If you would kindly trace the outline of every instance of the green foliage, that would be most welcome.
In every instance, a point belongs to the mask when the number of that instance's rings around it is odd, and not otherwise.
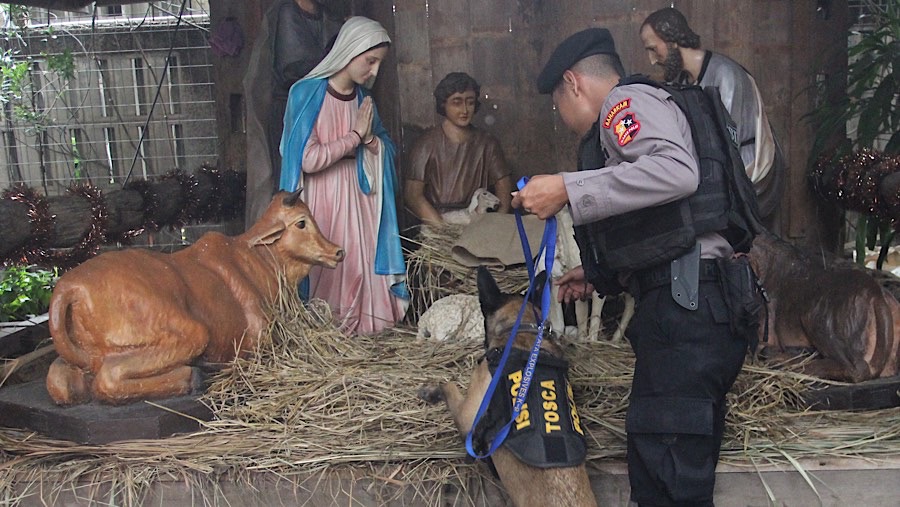
[[[29,315],[38,315],[47,311],[52,291],[58,276],[57,270],[48,271],[32,267],[12,266],[0,272],[0,322],[23,320]]]
[[[75,170],[74,173],[74,178],[77,180],[81,179],[81,158],[79,153],[78,148],[77,138],[72,134],[70,138],[71,144],[71,151],[73,158],[73,162]]]
[[[819,107],[810,114],[810,120],[816,127],[816,134],[810,154],[811,164],[825,156],[833,161],[863,148],[879,149],[888,155],[900,154],[900,2],[888,2],[883,6],[869,1],[868,6],[873,15],[871,29],[850,34],[857,42],[848,50],[849,62],[846,74],[836,75],[820,84],[817,91]],[[864,264],[866,248],[875,249],[880,235],[882,248],[877,266],[879,270],[894,236],[890,223],[864,214],[858,217],[856,227],[856,257],[858,263]],[[849,138],[842,135],[849,124],[856,121],[855,137]],[[843,139],[834,145],[839,135]]]
[[[74,58],[70,49],[66,48],[62,54],[49,55],[44,52],[40,53],[46,58],[48,70],[52,71],[64,81],[67,82],[75,77],[75,71]]]
[[[0,41],[2,41],[0,56],[0,104],[12,103],[12,119],[33,126],[32,132],[38,132],[45,128],[51,121],[47,113],[36,106],[35,99],[37,95],[47,93],[51,96],[61,97],[70,80],[75,78],[76,69],[74,56],[71,50],[66,47],[61,54],[52,54],[42,51],[39,56],[46,62],[46,70],[57,79],[47,80],[43,89],[36,89],[32,77],[35,57],[23,55],[23,47],[28,46],[22,36],[30,29],[27,25],[28,10],[21,7],[9,4],[2,7],[8,12],[9,19],[16,20],[16,26],[7,26],[4,30],[0,30]],[[54,37],[52,26],[41,28],[48,35],[44,42]]]
[[[26,91],[30,85],[30,63],[22,60],[15,60],[10,51],[6,51],[3,55],[2,60],[2,68],[0,68],[0,95],[0,101],[4,102],[13,101],[19,101],[23,99]]]
[[[22,28],[27,25],[27,21],[30,16],[30,10],[25,6],[14,4],[2,4],[2,8],[6,13],[6,17],[19,27]]]
[[[0,117],[14,128],[13,132],[21,132],[22,138],[17,138],[18,142],[38,147],[43,152],[48,132],[54,145],[66,131],[66,119],[60,120],[60,115],[54,113],[62,107],[67,108],[66,94],[76,75],[76,61],[72,50],[66,47],[58,54],[51,41],[57,37],[52,26],[31,27],[28,21],[29,12],[26,8],[10,4],[0,4],[11,22],[0,28]],[[80,175],[81,160],[77,152],[69,153],[75,160],[76,172]],[[38,46],[48,48],[38,53],[34,52]],[[61,146],[72,146],[67,141]],[[46,172],[42,171],[42,176],[46,179]]]
[[[857,121],[856,136],[852,139],[845,139],[837,148],[835,158],[863,148],[877,148],[879,140],[886,139],[885,153],[891,155],[900,153],[900,77],[900,2],[888,2],[883,6],[873,3],[869,7],[873,15],[871,29],[849,34],[858,41],[848,52],[850,62],[846,74],[837,75],[819,85],[818,94],[820,106],[810,115],[811,122],[818,127],[811,153],[811,160],[817,160],[830,149],[829,143],[846,128],[848,122]]]

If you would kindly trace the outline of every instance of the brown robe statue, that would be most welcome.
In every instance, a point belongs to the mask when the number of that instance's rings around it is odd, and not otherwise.
[[[479,188],[493,188],[498,180],[510,176],[511,171],[506,161],[499,141],[491,135],[474,127],[470,127],[471,134],[467,142],[456,144],[444,134],[442,127],[438,125],[426,131],[415,144],[410,155],[410,170],[406,179],[425,182],[424,196],[440,212],[465,208],[469,205],[475,190]]]

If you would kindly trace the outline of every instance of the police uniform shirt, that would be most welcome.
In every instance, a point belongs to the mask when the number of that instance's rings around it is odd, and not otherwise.
[[[699,171],[687,119],[665,90],[642,84],[614,87],[603,104],[598,121],[598,129],[601,143],[608,156],[605,168],[562,174],[568,195],[574,225],[581,225],[640,209],[661,205],[687,197],[697,190],[699,183]],[[723,237],[714,232],[699,237],[702,258],[730,256],[733,250]]]

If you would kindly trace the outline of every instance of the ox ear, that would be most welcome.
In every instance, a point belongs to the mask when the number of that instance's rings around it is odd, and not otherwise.
[[[249,239],[249,246],[269,245],[280,239],[285,229],[285,224],[280,221],[273,221],[262,226],[258,233]]]
[[[303,189],[301,186],[295,192],[291,193],[283,198],[283,205],[287,207],[291,207],[295,206],[298,200]]]

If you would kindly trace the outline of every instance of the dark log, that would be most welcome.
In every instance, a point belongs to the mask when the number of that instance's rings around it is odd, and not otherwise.
[[[143,201],[141,195],[134,191],[128,191],[118,190],[109,192],[105,194],[109,214],[108,227],[109,225],[108,234],[112,237],[118,237],[129,231],[140,228],[144,224]]]
[[[92,221],[91,205],[85,198],[78,196],[65,195],[48,198],[49,210],[54,219],[50,245],[45,245],[52,248],[63,248],[75,245],[89,232]]]
[[[804,403],[810,408],[816,410],[872,410],[892,408],[900,406],[900,376],[876,379],[849,385],[825,385],[811,389],[801,394]]]
[[[184,175],[169,177],[147,184],[156,199],[155,207],[144,202],[145,196],[137,189],[110,190],[101,194],[107,214],[104,232],[108,238],[117,238],[131,231],[136,231],[149,226],[161,227],[178,225],[198,219],[232,218],[220,216],[220,210],[243,210],[243,190],[245,175],[226,171],[218,174],[207,171],[199,171],[192,176]],[[46,238],[39,238],[30,213],[30,204],[21,200],[0,199],[0,263],[12,262],[11,256],[19,254],[22,249],[64,249],[78,246],[91,231],[94,212],[91,202],[82,195],[67,194],[46,198],[48,213],[52,217],[52,227]],[[223,199],[241,200],[241,203],[228,202],[229,206],[223,206]]]
[[[167,179],[156,183],[153,188],[159,199],[158,207],[152,215],[146,218],[150,219],[155,223],[161,225],[167,225],[173,223],[184,206],[185,195],[179,182],[175,179]]]
[[[25,204],[18,202],[6,200],[0,201],[0,258],[5,258],[7,255],[20,246],[25,244],[31,235],[31,229],[28,216],[28,208]]]

